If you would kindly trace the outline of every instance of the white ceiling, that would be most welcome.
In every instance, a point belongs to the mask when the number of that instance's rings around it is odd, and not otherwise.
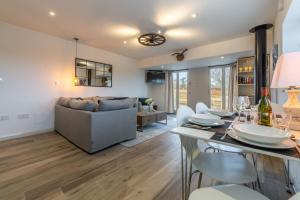
[[[254,56],[254,51],[244,51],[246,52],[242,52],[225,55],[220,57],[221,56],[205,58],[192,60],[187,60],[179,62],[172,64],[162,65],[145,68],[148,70],[181,70],[195,68],[213,66],[223,65],[230,64],[236,62],[239,58],[251,56]]]
[[[248,34],[248,30],[252,27],[260,24],[273,22],[276,14],[278,0],[161,0],[41,0],[4,0],[0,2],[0,20],[70,40],[74,37],[78,37],[81,43],[114,52],[123,55],[138,59],[169,53],[182,48],[190,48],[209,43],[229,39]],[[153,32],[161,29],[167,38],[167,42],[163,45],[158,47],[146,47],[142,46],[137,43],[137,36],[142,33]],[[54,11],[57,15],[53,17],[49,16],[49,11]],[[198,17],[194,19],[191,18],[192,13],[197,13]],[[126,45],[122,44],[124,40],[128,41]]]

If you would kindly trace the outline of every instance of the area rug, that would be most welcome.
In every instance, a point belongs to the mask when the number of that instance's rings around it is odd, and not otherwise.
[[[136,139],[131,140],[121,143],[121,145],[122,145],[129,148],[144,142],[149,140],[155,137],[165,133],[172,129],[172,128],[176,127],[176,118],[172,116],[168,116],[168,123],[167,125],[156,123],[146,126],[144,128],[143,132],[141,132],[137,131],[137,135]]]

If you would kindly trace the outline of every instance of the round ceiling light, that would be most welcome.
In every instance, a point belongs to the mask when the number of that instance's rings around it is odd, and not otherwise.
[[[145,46],[156,46],[161,45],[166,42],[166,38],[163,35],[155,33],[146,33],[148,34],[144,34],[140,36],[139,37],[138,39],[139,43]]]

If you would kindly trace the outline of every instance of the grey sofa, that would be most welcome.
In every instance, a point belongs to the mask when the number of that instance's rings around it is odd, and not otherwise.
[[[82,149],[89,153],[93,153],[100,150],[123,141],[136,138],[136,118],[137,108],[135,107],[124,109],[105,111],[93,112],[89,111],[77,110],[56,104],[55,109],[55,128],[57,132],[58,132],[70,141]]]

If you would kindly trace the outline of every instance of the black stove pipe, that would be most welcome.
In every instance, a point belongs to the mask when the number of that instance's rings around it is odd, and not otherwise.
[[[261,88],[267,86],[267,34],[266,30],[273,27],[273,25],[271,24],[263,24],[250,29],[250,33],[255,33],[255,103],[258,104],[258,103],[261,98]]]

